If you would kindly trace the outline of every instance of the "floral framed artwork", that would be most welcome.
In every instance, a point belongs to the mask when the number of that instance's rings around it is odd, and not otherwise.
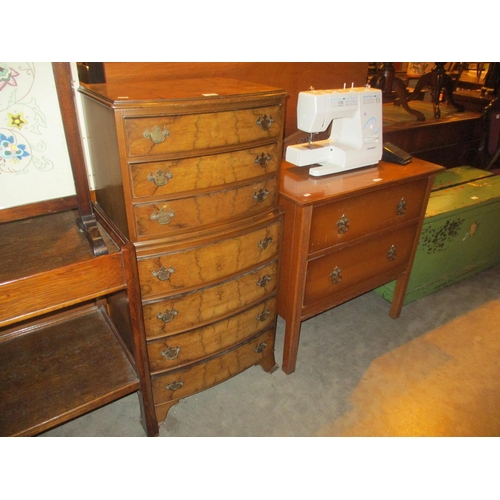
[[[0,62],[0,209],[9,208],[37,202],[75,195],[75,188],[59,106],[51,62]]]

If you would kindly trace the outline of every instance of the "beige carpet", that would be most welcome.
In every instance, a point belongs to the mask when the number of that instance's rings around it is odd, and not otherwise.
[[[374,360],[353,392],[350,399],[353,409],[321,431],[319,435],[330,436],[500,436],[500,394],[498,387],[500,356],[500,300],[494,300],[381,356]]]

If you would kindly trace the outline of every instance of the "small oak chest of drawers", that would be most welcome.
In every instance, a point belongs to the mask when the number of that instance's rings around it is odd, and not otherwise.
[[[309,176],[307,168],[300,168],[284,162],[281,172],[280,203],[285,211],[283,238],[283,249],[280,262],[280,291],[278,313],[286,320],[283,361],[283,371],[290,375],[295,369],[302,321],[395,279],[397,283],[389,315],[396,319],[400,314],[434,174],[444,168],[416,158],[406,166],[382,162],[374,166],[318,178]]]
[[[157,420],[163,422],[171,406],[181,399],[217,384],[256,364],[270,373],[276,369],[274,354],[282,215],[278,204],[285,94],[281,89],[227,79],[205,79],[87,85],[81,89],[97,202],[135,245],[142,302],[141,320],[147,343],[149,369]]]

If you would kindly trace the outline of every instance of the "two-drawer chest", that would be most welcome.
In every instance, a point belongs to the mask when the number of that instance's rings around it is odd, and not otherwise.
[[[400,313],[434,175],[444,168],[416,158],[409,165],[402,166],[381,161],[374,166],[318,178],[309,176],[308,168],[296,167],[284,161],[281,172],[280,203],[285,211],[285,216],[280,274],[280,291],[278,313],[286,320],[283,360],[283,371],[289,375],[295,370],[298,350],[301,322],[383,284],[396,279],[396,287],[389,315],[396,319]]]
[[[285,94],[281,89],[226,79],[201,79],[146,82],[119,85],[99,84],[81,88],[97,202],[135,245],[142,302],[141,317],[147,344],[149,369],[157,419],[162,422],[171,406],[181,399],[217,384],[256,364],[271,372],[276,369],[274,354],[282,215],[278,205]]]

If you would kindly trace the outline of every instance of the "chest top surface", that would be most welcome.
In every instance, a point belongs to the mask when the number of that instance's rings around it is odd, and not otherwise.
[[[240,81],[235,79],[221,78],[201,78],[197,79],[181,79],[150,81],[139,81],[119,83],[99,84],[81,84],[80,92],[113,107],[120,108],[134,107],[140,105],[168,104],[189,101],[211,102],[216,103],[223,100],[235,100],[252,97],[257,99],[271,96],[283,96],[285,93],[283,89],[256,83]]]
[[[414,158],[412,162],[404,166],[382,161],[376,165],[346,172],[334,174],[322,177],[314,177],[309,175],[307,167],[297,167],[287,162],[283,162],[281,172],[280,195],[300,206],[306,206],[331,199],[360,194],[366,191],[406,182],[420,178],[427,177],[445,169],[436,164]]]

